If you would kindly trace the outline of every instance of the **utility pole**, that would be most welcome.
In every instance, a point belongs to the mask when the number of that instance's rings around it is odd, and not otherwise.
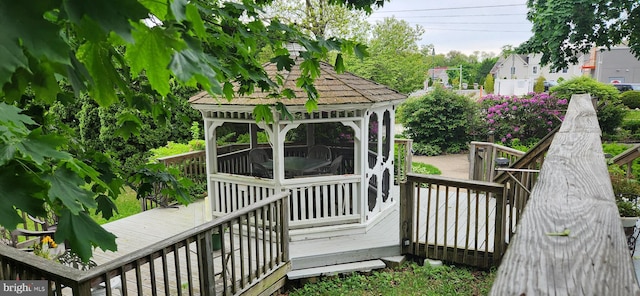
[[[432,73],[431,82],[432,82],[431,86],[434,87],[435,85],[435,48],[432,48]]]
[[[462,65],[461,63],[459,70],[460,68],[459,79],[459,90],[462,90]]]

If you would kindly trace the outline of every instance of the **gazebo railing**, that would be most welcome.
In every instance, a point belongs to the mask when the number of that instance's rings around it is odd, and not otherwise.
[[[313,226],[325,226],[339,224],[355,223],[359,222],[361,218],[359,197],[361,178],[359,175],[343,175],[337,181],[335,176],[323,176],[308,178],[302,178],[287,180],[283,186],[291,192],[290,203],[290,224],[291,228],[303,228]]]
[[[275,186],[270,179],[265,179],[248,176],[240,176],[220,173],[215,175],[215,178],[210,179],[210,183],[213,188],[213,196],[209,196],[212,200],[212,209],[215,214],[228,214],[268,198],[274,195],[276,190]]]

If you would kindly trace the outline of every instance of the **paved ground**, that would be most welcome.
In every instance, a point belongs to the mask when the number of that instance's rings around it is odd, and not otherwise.
[[[413,156],[413,161],[423,163],[429,164],[434,166],[441,170],[443,176],[464,179],[469,179],[469,165],[468,154],[448,154],[450,155],[430,156]]]

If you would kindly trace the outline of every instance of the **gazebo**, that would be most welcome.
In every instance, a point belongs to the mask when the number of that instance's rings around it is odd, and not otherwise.
[[[290,191],[290,225],[292,233],[333,232],[341,227],[362,228],[395,210],[397,195],[392,188],[394,172],[394,131],[395,109],[407,96],[385,86],[349,73],[338,74],[329,63],[320,62],[320,75],[315,82],[318,93],[318,108],[310,113],[306,111],[307,94],[295,85],[302,72],[298,63],[289,71],[278,71],[274,63],[265,64],[265,70],[270,76],[285,80],[282,87],[294,90],[295,98],[275,100],[267,93],[258,91],[250,95],[236,97],[230,101],[201,92],[190,98],[189,103],[203,114],[205,132],[208,194],[207,201],[207,213],[214,217],[229,213],[285,190]],[[257,105],[273,105],[278,101],[284,104],[294,118],[286,117],[274,110],[272,123],[257,122],[252,112]],[[231,135],[248,135],[248,143],[229,145],[221,143]]]

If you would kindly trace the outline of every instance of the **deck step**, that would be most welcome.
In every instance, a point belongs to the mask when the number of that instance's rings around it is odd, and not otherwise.
[[[368,260],[370,261],[356,262],[329,266],[310,268],[306,269],[302,269],[291,271],[287,275],[288,279],[291,280],[307,278],[321,276],[328,276],[347,273],[356,272],[366,272],[377,269],[381,269],[387,266],[385,264],[382,260]]]
[[[327,251],[321,254],[294,258],[291,258],[292,266],[292,270],[310,269],[325,266],[331,266],[355,262],[359,262],[379,259],[385,257],[400,255],[400,245],[394,245],[392,246],[379,247],[364,249],[336,252]]]

